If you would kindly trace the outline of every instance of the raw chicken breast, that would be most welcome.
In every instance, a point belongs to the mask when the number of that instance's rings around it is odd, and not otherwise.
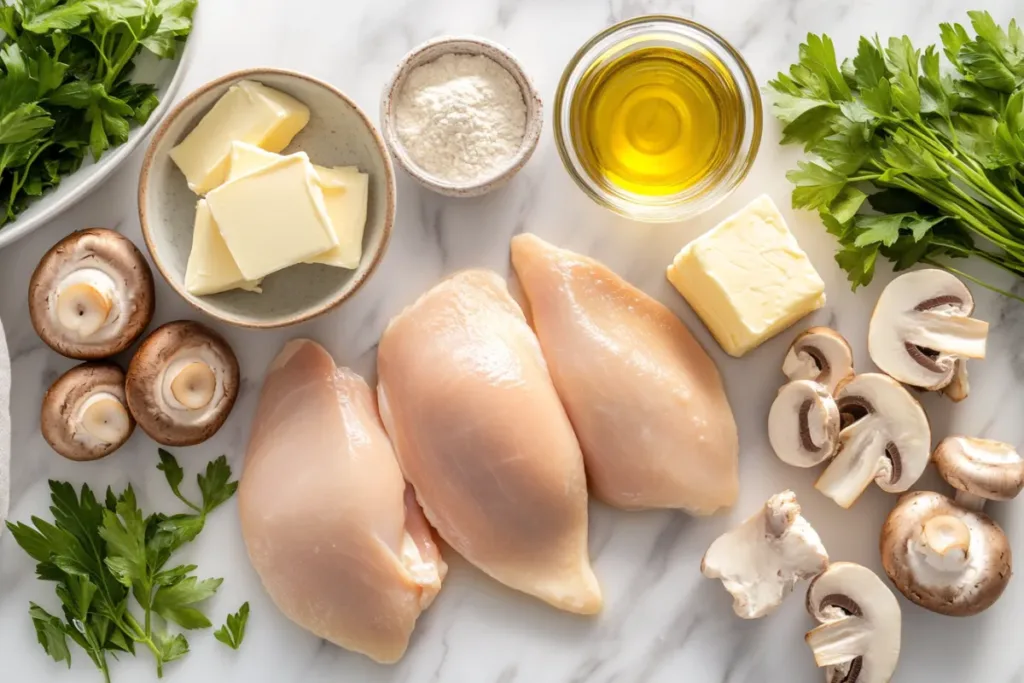
[[[592,259],[550,245],[532,234],[523,234],[512,239],[512,262],[528,301],[531,321],[539,338],[556,387],[581,443],[592,492],[603,501],[621,508],[679,508],[700,516],[734,504],[738,494],[738,439],[735,421],[716,366],[682,322],[667,308]]]
[[[393,441],[404,473],[413,485],[427,517],[444,540],[476,566],[504,584],[537,597],[567,611],[588,614],[598,612],[603,600],[589,561],[587,542],[587,493],[581,453],[571,425],[553,387],[537,340],[502,279],[492,271],[464,271],[441,283],[391,322],[380,343],[378,357],[378,393],[383,421]]]
[[[239,490],[241,526],[251,561],[272,599],[288,618],[320,637],[384,663],[396,662],[404,654],[417,618],[436,596],[447,569],[410,487],[405,482],[377,412],[375,395],[360,376],[337,366],[324,348],[307,339],[289,342],[269,368],[255,418]]]

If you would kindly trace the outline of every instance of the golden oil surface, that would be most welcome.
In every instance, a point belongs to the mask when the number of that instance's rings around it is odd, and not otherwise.
[[[588,174],[596,180],[603,180],[627,192],[647,196],[663,196],[677,194],[697,185],[727,164],[735,153],[743,125],[743,107],[730,75],[713,60],[705,61],[680,48],[663,46],[647,46],[607,59],[598,59],[582,78],[570,106],[570,132],[576,152]]]

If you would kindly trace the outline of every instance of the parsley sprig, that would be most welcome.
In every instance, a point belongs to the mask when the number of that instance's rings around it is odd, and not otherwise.
[[[159,513],[143,516],[131,485],[117,496],[109,487],[102,502],[86,484],[78,493],[70,483],[50,481],[52,523],[34,516],[30,524],[7,524],[18,545],[37,562],[38,578],[56,583],[56,594],[62,606],[59,616],[32,602],[29,612],[42,647],[55,661],[72,663],[68,638],[83,649],[110,682],[108,654],[135,653],[137,645],[148,649],[155,658],[158,677],[163,675],[163,666],[189,653],[189,644],[183,633],[170,633],[162,624],[170,622],[185,630],[209,628],[211,623],[198,606],[216,593],[223,579],[199,579],[193,574],[197,565],[167,566],[174,552],[196,538],[205,525],[208,515],[234,495],[238,481],[231,481],[231,470],[224,455],[214,461],[196,478],[202,502],[194,503],[181,494],[184,472],[171,454],[161,449],[159,466],[174,493],[191,511],[170,516]]]
[[[811,34],[799,49],[799,62],[769,83],[775,116],[784,123],[782,143],[801,143],[815,159],[803,162],[786,176],[794,183],[793,206],[818,211],[826,228],[841,244],[835,260],[847,273],[854,289],[871,281],[879,254],[894,263],[895,270],[904,270],[919,262],[941,267],[1005,295],[1021,298],[954,268],[951,260],[971,256],[1018,276],[1024,276],[1024,30],[1013,20],[1004,31],[987,12],[969,12],[973,34],[960,24],[941,24],[942,52],[952,68],[943,68],[939,47],[930,44],[922,53],[906,37],[890,39],[884,46],[878,38],[860,38],[856,57],[839,63],[829,36]]]
[[[190,33],[197,0],[0,0],[0,227],[17,216],[31,200],[79,168],[88,152],[97,160],[108,148],[125,143],[133,124],[146,122],[158,103],[153,86],[130,82],[135,57],[144,49],[162,58],[174,57],[178,43]]]

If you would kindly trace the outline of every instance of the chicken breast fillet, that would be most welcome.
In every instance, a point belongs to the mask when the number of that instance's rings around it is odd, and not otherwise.
[[[581,443],[592,492],[604,502],[622,508],[679,508],[699,516],[733,505],[738,495],[738,444],[737,427],[716,366],[680,320],[671,311],[594,260],[550,245],[534,235],[524,234],[512,239],[512,262],[529,304],[529,312],[557,389]]]
[[[272,600],[289,619],[320,637],[384,663],[396,662],[404,654],[417,618],[438,592],[447,569],[414,494],[404,479],[378,415],[374,393],[360,376],[337,366],[325,349],[310,340],[289,341],[268,370],[254,422],[239,491],[240,523],[250,558]]]
[[[502,278],[493,272],[476,270],[459,273],[436,286],[391,322],[380,343],[378,357],[378,393],[383,421],[394,443],[404,473],[414,487],[428,519],[452,548],[496,580],[570,612],[589,614],[599,610],[603,600],[589,561],[587,542],[587,493],[581,453],[568,419],[553,387],[538,342]]]

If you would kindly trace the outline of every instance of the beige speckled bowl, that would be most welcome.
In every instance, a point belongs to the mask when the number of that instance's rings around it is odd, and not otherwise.
[[[346,96],[327,83],[303,74],[269,68],[260,68],[230,73],[197,89],[174,108],[162,124],[148,147],[139,183],[139,207],[142,230],[147,247],[159,272],[186,301],[214,318],[242,327],[271,328],[288,326],[325,313],[351,297],[372,274],[384,255],[393,227],[396,204],[395,173],[383,140],[370,119]],[[270,275],[263,282],[262,295],[238,290],[198,298],[188,293],[183,283],[191,244],[197,197],[188,188],[185,178],[169,157],[169,151],[190,131],[232,84],[247,78],[287,93],[306,104],[312,112],[307,126],[284,152],[306,151],[314,163],[326,166],[355,165],[369,174],[369,201],[361,264],[353,271],[324,265],[300,264]]]
[[[399,164],[422,185],[440,194],[455,197],[469,197],[483,195],[505,184],[525,165],[537,147],[543,123],[543,105],[538,93],[521,65],[506,48],[485,39],[474,37],[441,37],[427,42],[414,49],[403,58],[383,92],[380,117],[383,136]],[[525,134],[517,154],[502,168],[490,177],[471,183],[452,182],[431,174],[421,168],[409,157],[395,130],[393,105],[402,89],[408,74],[417,67],[447,54],[484,55],[509,72],[520,87],[527,110]]]

